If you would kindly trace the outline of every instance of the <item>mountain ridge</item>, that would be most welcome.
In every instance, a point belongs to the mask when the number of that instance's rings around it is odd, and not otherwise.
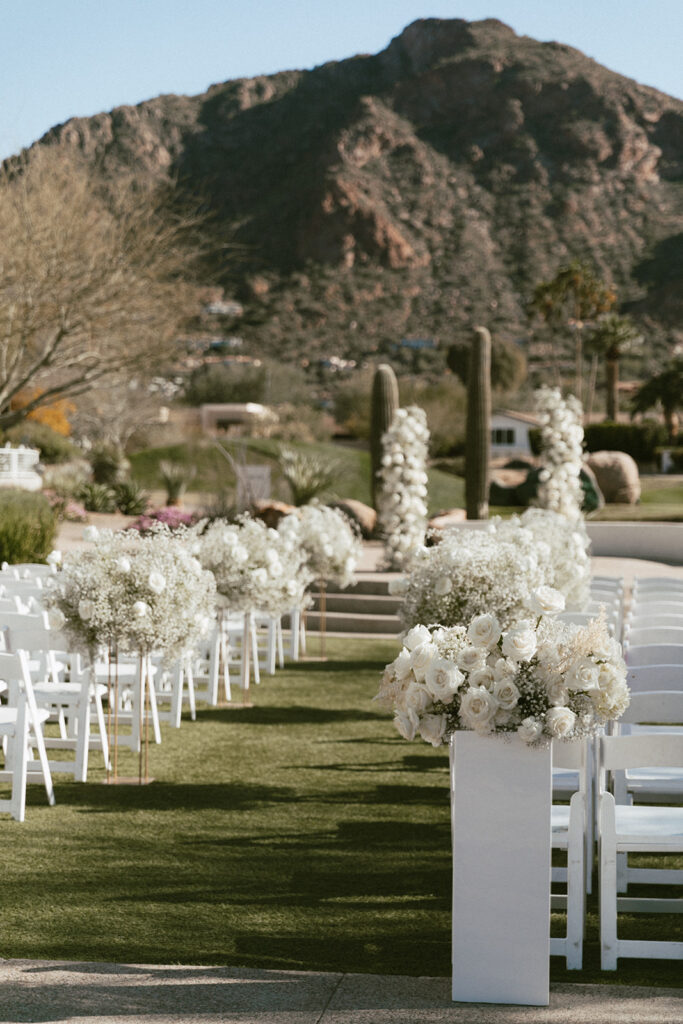
[[[167,95],[87,118],[74,118],[50,130],[35,146],[78,149],[97,174],[110,181],[133,170],[151,183],[173,177],[188,194],[201,194],[212,214],[211,236],[216,252],[239,251],[239,258],[215,257],[206,274],[245,303],[239,330],[247,343],[267,355],[301,356],[332,351],[353,358],[385,353],[405,335],[429,336],[444,346],[480,321],[508,339],[526,343],[531,333],[524,309],[535,284],[572,258],[588,259],[617,286],[622,310],[631,312],[654,341],[652,360],[658,361],[681,340],[683,225],[683,102],[604,68],[572,47],[519,35],[498,20],[421,19],[406,27],[382,52],[325,63],[308,71],[296,70],[217,83],[196,97]]]

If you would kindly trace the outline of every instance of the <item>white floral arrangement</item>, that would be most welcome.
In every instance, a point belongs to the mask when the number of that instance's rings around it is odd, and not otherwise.
[[[505,628],[515,619],[527,616],[531,592],[547,582],[549,549],[538,544],[531,532],[517,520],[503,524],[495,519],[483,530],[452,528],[443,531],[434,546],[416,551],[408,576],[390,582],[390,593],[404,596],[398,613],[405,630],[422,622],[449,626],[468,623],[475,615],[489,611],[493,612]]]
[[[545,387],[535,391],[535,403],[541,426],[541,469],[537,496],[535,502],[539,506],[562,514],[573,520],[580,519],[583,496],[580,475],[582,467],[583,411],[580,401],[572,394],[563,399],[560,389]]]
[[[88,528],[87,538],[93,546],[65,554],[59,574],[51,578],[45,599],[51,628],[63,631],[76,649],[85,651],[92,656],[98,647],[115,645],[121,653],[144,654],[156,652],[171,660],[194,646],[209,630],[215,615],[216,589],[213,576],[202,569],[185,538],[162,528],[144,537],[133,531],[111,532]]]
[[[300,603],[308,578],[303,571],[304,559],[303,552],[291,539],[264,524],[262,520],[245,516],[235,523],[217,520],[201,531],[205,524],[199,523],[196,529],[198,538],[197,555],[203,567],[213,573],[223,605],[235,611],[259,611],[278,616]]]
[[[520,517],[520,524],[532,533],[536,544],[542,552],[547,548],[549,557],[543,559],[549,570],[544,583],[564,593],[567,610],[579,611],[587,607],[590,600],[590,581],[591,575],[590,542],[582,515],[572,519],[558,512],[542,508],[528,508]]]
[[[427,521],[427,462],[429,435],[425,411],[417,406],[397,409],[389,429],[382,436],[383,452],[379,474],[380,486],[378,509],[378,527],[385,539],[384,568],[391,570],[404,570],[410,563],[416,550],[424,544]]]
[[[551,739],[572,740],[587,736],[623,714],[629,703],[626,669],[619,644],[610,637],[602,616],[582,627],[568,625],[551,618],[565,606],[561,593],[543,586],[533,595],[538,618],[516,622],[504,631],[494,614],[476,615],[468,626],[438,627],[416,626],[406,635],[400,655],[386,667],[377,699],[394,712],[394,726],[405,739],[412,740],[417,735],[437,748],[456,730],[473,730],[480,734],[515,733],[529,746],[546,745]]]
[[[283,518],[278,525],[278,532],[288,539],[291,544],[299,547],[303,555],[309,582],[314,579],[320,579],[337,584],[344,589],[355,581],[355,569],[360,557],[362,546],[347,517],[341,512],[326,505],[309,504],[299,508],[296,512]]]

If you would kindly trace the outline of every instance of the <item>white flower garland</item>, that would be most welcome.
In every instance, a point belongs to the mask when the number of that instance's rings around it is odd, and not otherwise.
[[[146,536],[132,531],[113,533],[109,531],[91,532],[88,537],[94,546],[65,554],[61,573],[51,578],[46,603],[52,628],[63,630],[76,648],[92,654],[98,647],[115,644],[120,652],[133,654],[159,652],[170,658],[177,657],[207,633],[215,614],[216,589],[214,579],[193,556],[185,535],[160,528]]]
[[[379,476],[381,480],[378,514],[378,526],[385,539],[384,567],[391,570],[407,568],[416,552],[424,543],[427,520],[427,461],[429,434],[425,411],[416,406],[397,410],[389,428],[382,437],[383,453]]]
[[[620,645],[610,638],[603,617],[584,627],[568,626],[549,617],[563,608],[562,596],[551,588],[541,588],[533,597],[536,619],[515,622],[504,633],[497,618],[489,613],[474,617],[467,626],[439,627],[416,626],[408,632],[399,656],[386,667],[378,695],[379,700],[394,711],[394,726],[407,741],[417,736],[438,747],[456,730],[467,729],[481,733],[516,733],[529,745],[542,745],[552,739],[569,740],[589,735],[624,713],[630,699]]]

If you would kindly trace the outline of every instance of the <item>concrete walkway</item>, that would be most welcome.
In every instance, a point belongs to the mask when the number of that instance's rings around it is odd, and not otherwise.
[[[397,977],[350,974],[252,970],[237,968],[121,965],[51,961],[0,960],[0,1024],[71,1022],[75,1024],[442,1024],[651,1024],[679,1024],[683,1018],[683,992],[667,989],[568,984],[552,986],[549,1007],[494,1006],[486,1004],[452,1004],[449,979]]]

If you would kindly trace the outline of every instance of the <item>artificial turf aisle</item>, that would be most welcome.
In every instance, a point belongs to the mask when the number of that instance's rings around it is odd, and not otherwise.
[[[180,731],[164,727],[162,746],[150,748],[150,768],[155,781],[147,786],[105,786],[94,755],[88,785],[56,781],[57,806],[48,809],[39,786],[30,786],[26,822],[20,825],[3,816],[3,899],[0,914],[1,956],[22,958],[202,964],[442,976],[450,972],[450,835],[447,754],[418,741],[411,745],[398,737],[386,712],[372,702],[383,665],[396,655],[394,642],[329,640],[327,662],[299,662],[253,688],[253,708],[199,709],[197,722],[184,721]],[[585,971],[567,974],[553,958],[553,979],[677,985],[680,965],[622,961],[616,975],[604,976],[596,969],[595,916],[591,915]],[[138,759],[122,757],[120,774],[135,773]]]

